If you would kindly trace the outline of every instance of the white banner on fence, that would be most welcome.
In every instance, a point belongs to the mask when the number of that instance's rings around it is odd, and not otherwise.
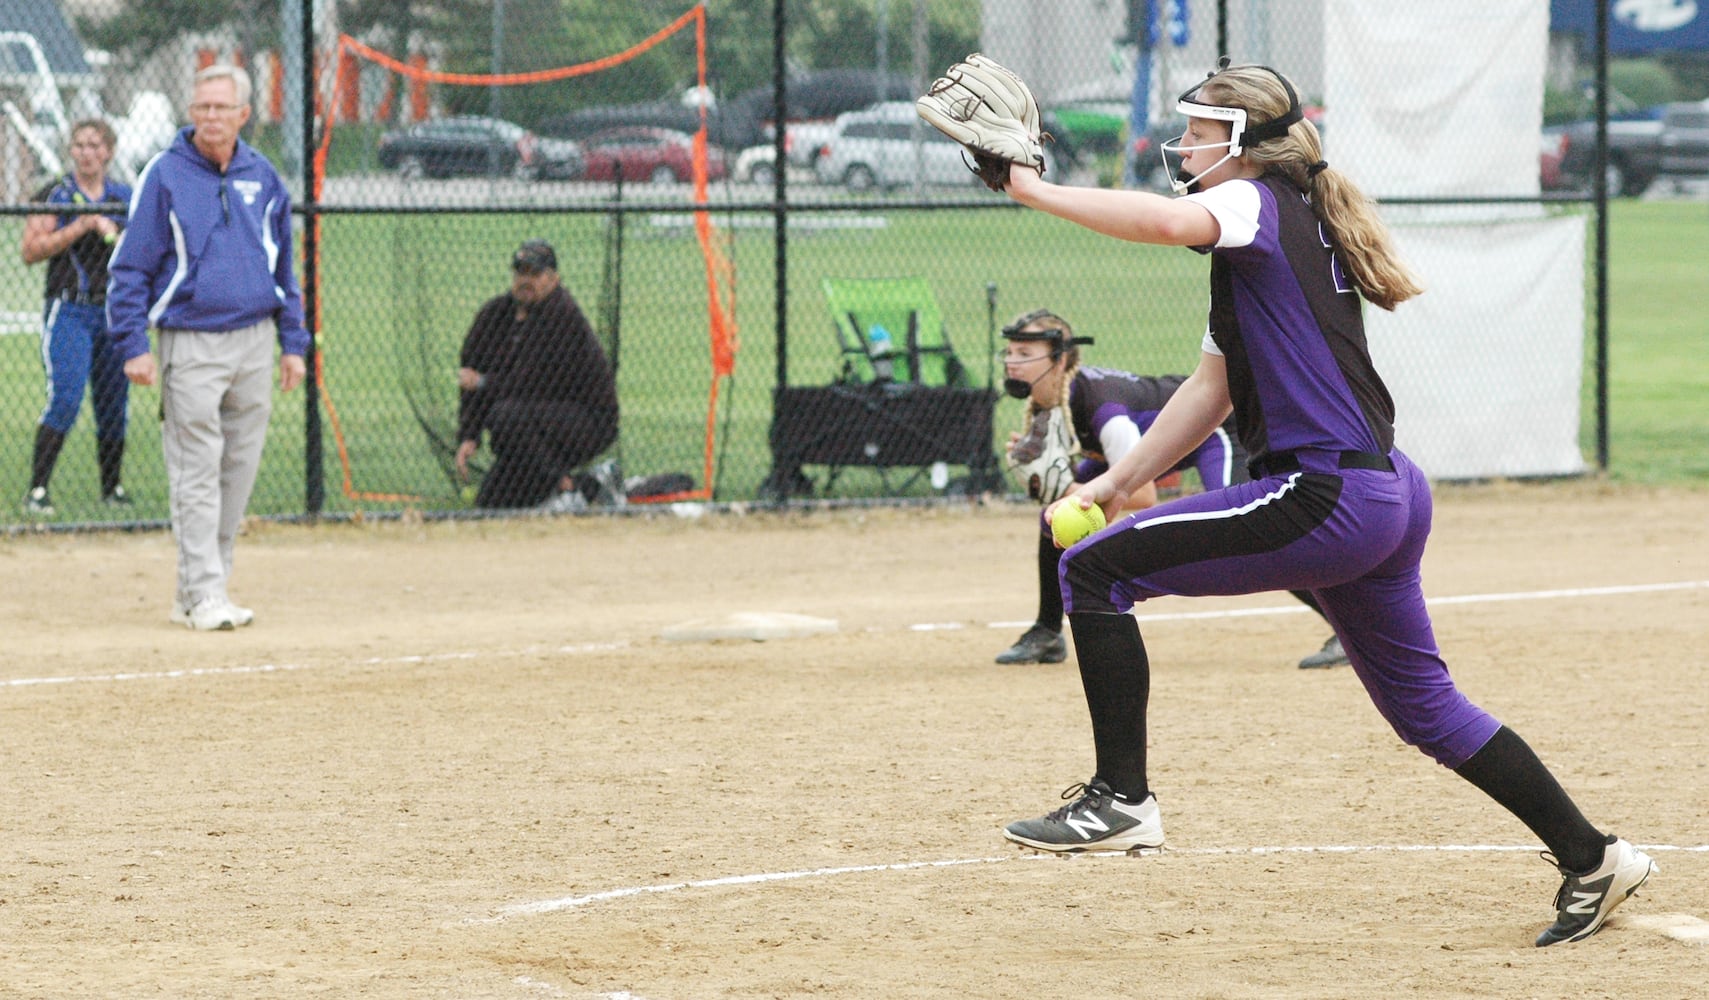
[[[1372,356],[1397,402],[1397,442],[1433,480],[1581,473],[1585,467],[1578,441],[1583,370],[1583,272],[1586,218],[1574,216],[1534,221],[1396,228],[1395,234],[1400,250],[1428,289],[1391,313],[1366,304],[1365,315]]]
[[[1409,264],[1419,272],[1428,291],[1392,313],[1366,307],[1372,351],[1398,406],[1397,441],[1434,479],[1570,474],[1585,470],[1579,436],[1584,336],[1584,217],[1547,218],[1538,204],[1386,206],[1384,213]],[[1548,26],[1548,6],[1528,0],[1443,0],[1411,5],[1370,4],[1359,0],[1325,0],[1326,158],[1378,199],[1501,196],[1533,197],[1539,192],[1538,153]]]
[[[1325,0],[1326,158],[1376,197],[1535,196],[1539,190],[1539,154],[1543,84],[1548,38],[1548,6],[1531,0],[1432,0],[1428,3],[1375,4],[1362,0]]]

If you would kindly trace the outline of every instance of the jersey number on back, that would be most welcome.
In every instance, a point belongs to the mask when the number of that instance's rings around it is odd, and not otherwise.
[[[1320,242],[1324,248],[1330,250],[1330,265],[1334,287],[1338,293],[1353,294],[1358,292],[1344,268],[1340,259],[1326,233],[1323,225],[1320,220],[1318,227]]]

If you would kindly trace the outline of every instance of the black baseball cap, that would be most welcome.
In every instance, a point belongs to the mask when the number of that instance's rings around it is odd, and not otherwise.
[[[535,239],[524,242],[515,252],[512,259],[511,266],[514,271],[531,274],[557,269],[557,259],[553,247],[544,240]]]

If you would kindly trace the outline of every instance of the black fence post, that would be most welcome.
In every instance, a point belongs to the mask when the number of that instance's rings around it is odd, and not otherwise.
[[[315,26],[313,14],[316,4],[305,2],[301,4],[302,74],[302,142],[304,231],[303,294],[304,323],[310,338],[305,352],[304,405],[305,513],[316,516],[324,509],[325,493],[322,430],[317,379],[319,322],[318,317],[318,269],[317,265],[319,216],[316,195],[316,76]]]
[[[1610,427],[1608,351],[1609,346],[1608,259],[1608,241],[1609,237],[1607,168],[1608,146],[1608,60],[1609,2],[1597,2],[1595,71],[1596,81],[1596,151],[1592,176],[1595,223],[1594,280],[1595,294],[1596,448],[1598,469],[1606,474],[1610,461],[1609,433]]]

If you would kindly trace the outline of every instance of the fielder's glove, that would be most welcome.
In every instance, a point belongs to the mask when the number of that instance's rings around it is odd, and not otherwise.
[[[1008,183],[1011,163],[1020,163],[1035,167],[1042,174],[1045,168],[1042,143],[1052,137],[1041,131],[1040,113],[1034,96],[1019,76],[977,52],[950,67],[915,104],[919,117],[962,145],[972,154],[975,174],[994,191],[1003,191]]]
[[[1051,407],[1033,413],[1027,432],[1011,444],[1008,450],[1010,466],[1022,486],[1033,500],[1047,504],[1059,499],[1075,482],[1073,456],[1078,450],[1078,443],[1060,407]]]

